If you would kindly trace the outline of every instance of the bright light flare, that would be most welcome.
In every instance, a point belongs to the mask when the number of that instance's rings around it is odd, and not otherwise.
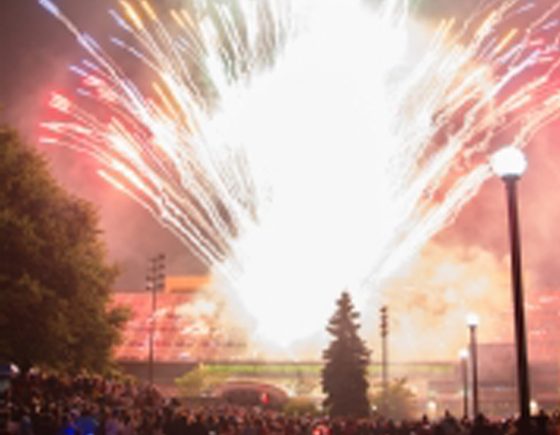
[[[523,175],[527,167],[527,160],[523,152],[517,147],[513,146],[509,146],[503,148],[492,155],[490,162],[494,173],[501,178],[517,178]]]
[[[379,262],[390,245],[395,225],[402,216],[402,204],[393,199],[392,161],[397,162],[399,145],[391,131],[390,96],[386,89],[390,72],[401,61],[397,56],[407,48],[402,33],[369,11],[358,8],[335,9],[324,7],[316,19],[314,31],[301,37],[277,63],[274,69],[253,80],[248,90],[223,94],[221,109],[209,125],[210,143],[218,143],[225,137],[232,144],[242,144],[247,152],[248,168],[254,175],[262,198],[259,220],[243,231],[231,244],[241,267],[235,286],[245,308],[256,320],[256,334],[263,339],[286,345],[298,337],[309,337],[325,324],[333,308],[333,302],[343,289],[352,290],[361,307],[365,301],[360,280],[367,275],[373,263]],[[363,56],[368,49],[380,53],[388,60],[387,68],[379,68],[378,59]],[[216,268],[216,274],[224,264],[229,271],[236,265],[227,261]],[[286,312],[299,322],[285,322]],[[332,56],[333,49],[338,55],[335,63]],[[355,50],[343,50],[352,44]],[[386,40],[394,41],[388,49]],[[331,31],[336,24],[338,32]]]
[[[466,322],[469,327],[475,327],[479,325],[479,318],[477,314],[475,313],[470,313],[467,315]]]

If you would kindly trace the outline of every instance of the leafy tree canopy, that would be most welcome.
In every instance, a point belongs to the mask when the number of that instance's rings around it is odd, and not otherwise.
[[[357,333],[360,325],[356,322],[359,316],[354,309],[350,295],[345,291],[337,302],[337,308],[327,327],[327,331],[333,336],[333,340],[323,354],[325,364],[322,371],[322,378],[323,390],[326,395],[324,405],[329,412],[331,416],[348,416],[363,417],[369,415],[370,409],[367,394],[368,387],[367,372],[369,361],[369,352],[364,343]]]
[[[379,410],[383,410],[384,417],[390,418],[394,420],[399,420],[410,419],[414,417],[416,409],[416,396],[407,384],[406,378],[400,378],[390,381],[386,392],[381,388],[374,394],[371,401]]]
[[[23,144],[15,132],[0,125],[0,232],[2,239],[0,246],[0,360],[15,362],[24,370],[36,365],[53,369],[103,371],[110,360],[111,348],[118,338],[119,327],[126,318],[126,313],[121,309],[107,309],[111,287],[117,274],[116,268],[107,263],[105,249],[99,239],[98,219],[91,205],[67,193],[53,180],[45,162],[34,149]]]

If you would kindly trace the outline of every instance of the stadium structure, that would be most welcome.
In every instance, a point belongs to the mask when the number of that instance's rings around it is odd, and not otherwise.
[[[226,330],[219,326],[220,306],[211,296],[211,279],[204,276],[167,277],[164,288],[156,295],[155,310],[151,291],[119,291],[114,294],[114,304],[130,307],[131,317],[124,330],[122,342],[115,351],[116,358],[126,371],[142,380],[148,380],[151,330],[153,326],[154,383],[166,393],[174,396],[179,393],[176,380],[202,364],[225,381],[209,393],[215,396],[226,397],[234,392],[243,391],[260,401],[264,396],[273,403],[284,401],[291,396],[303,395],[320,398],[320,361],[271,361],[251,354],[242,332],[237,330]],[[552,291],[528,292],[527,316],[531,382],[532,406],[536,408],[555,409],[560,402],[560,335],[557,330],[560,323],[560,293]],[[440,415],[446,410],[462,416],[464,383],[459,358],[455,361],[422,361],[390,364],[390,378],[406,378],[407,384],[415,395],[418,414]],[[481,410],[490,416],[508,416],[516,411],[515,355],[511,337],[502,336],[491,343],[479,343],[478,351],[479,402]],[[374,360],[370,368],[371,386],[381,385],[381,364]],[[513,317],[510,311],[496,314],[504,317],[504,324]]]

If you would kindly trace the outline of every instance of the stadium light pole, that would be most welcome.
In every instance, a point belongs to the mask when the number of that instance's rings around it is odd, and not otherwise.
[[[155,320],[157,305],[157,292],[163,289],[165,282],[165,275],[164,271],[165,265],[165,254],[161,254],[149,259],[148,273],[146,279],[146,289],[151,292],[152,300],[151,312],[149,328],[148,363],[148,377],[149,385],[153,387],[154,381],[154,356],[155,358],[154,339],[156,324],[155,326],[156,318]]]
[[[477,335],[476,335],[478,323],[478,316],[475,314],[469,314],[467,317],[467,323],[470,333],[470,350],[472,377],[472,414],[474,420],[479,414],[479,393],[478,370],[477,347]]]
[[[380,326],[380,332],[382,343],[382,392],[383,396],[382,407],[383,407],[382,412],[386,417],[388,412],[388,366],[388,347],[387,338],[389,333],[388,322],[388,307],[385,305],[380,308],[380,315],[381,319]]]
[[[517,183],[527,168],[527,160],[519,148],[512,146],[508,146],[495,153],[491,158],[490,163],[494,173],[502,179],[505,185],[507,197],[511,267],[511,276],[513,297],[517,368],[518,395],[521,433],[529,433],[530,427],[530,398],[526,332],[523,292],[522,275],[521,245],[520,241],[517,190]]]
[[[462,384],[463,413],[463,416],[467,418],[469,414],[468,411],[468,372],[467,365],[468,361],[469,353],[467,349],[462,349],[459,353]]]

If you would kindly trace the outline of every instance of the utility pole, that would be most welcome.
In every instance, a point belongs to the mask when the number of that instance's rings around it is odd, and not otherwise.
[[[473,420],[476,419],[480,412],[479,405],[479,390],[478,373],[477,340],[477,334],[478,318],[474,313],[468,316],[467,322],[470,333],[470,351],[472,375],[472,401],[473,405],[472,409],[473,413]]]
[[[382,413],[385,414],[388,412],[388,348],[387,343],[388,331],[388,309],[385,305],[380,308],[381,319],[380,328],[382,343],[382,388],[383,406]]]
[[[460,362],[462,385],[463,407],[463,417],[468,419],[469,413],[469,403],[468,392],[469,388],[468,383],[468,365],[469,353],[467,349],[462,349],[459,355],[460,357]]]
[[[157,292],[162,290],[164,288],[165,280],[165,255],[161,253],[149,259],[148,270],[146,278],[146,290],[151,292],[152,300],[151,315],[149,325],[149,343],[148,366],[148,378],[150,386],[153,386],[154,382],[154,338],[156,326],[156,320],[155,316],[157,307]]]

